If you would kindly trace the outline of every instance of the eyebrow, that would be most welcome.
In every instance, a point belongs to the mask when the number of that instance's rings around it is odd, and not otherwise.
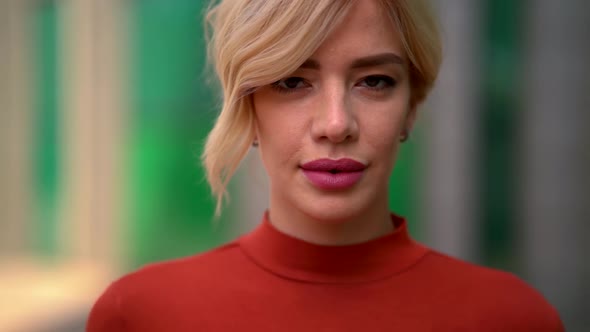
[[[353,61],[350,67],[354,69],[372,67],[383,65],[392,64],[398,64],[403,65],[405,62],[400,56],[394,53],[383,53],[360,58]],[[318,70],[321,68],[319,61],[313,59],[308,59],[299,67],[302,68]]]

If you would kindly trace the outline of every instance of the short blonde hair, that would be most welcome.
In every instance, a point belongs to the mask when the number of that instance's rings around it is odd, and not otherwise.
[[[255,118],[251,94],[258,88],[272,83],[292,73],[311,56],[329,34],[347,14],[355,0],[223,0],[207,13],[207,23],[211,28],[208,45],[209,57],[215,68],[223,93],[223,107],[206,141],[202,156],[207,178],[217,202],[216,214],[219,214],[228,183],[249,149],[255,137]],[[414,108],[425,99],[437,76],[441,60],[441,46],[437,25],[426,0],[378,0],[401,33],[404,47],[410,63],[410,77],[412,92],[411,103]]]

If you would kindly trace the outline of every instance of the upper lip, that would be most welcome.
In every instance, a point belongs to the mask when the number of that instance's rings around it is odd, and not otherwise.
[[[308,162],[301,165],[301,169],[312,171],[318,171],[329,172],[333,171],[344,172],[355,172],[364,170],[367,166],[362,163],[353,159],[345,158],[334,160],[325,158],[323,159],[319,159]]]

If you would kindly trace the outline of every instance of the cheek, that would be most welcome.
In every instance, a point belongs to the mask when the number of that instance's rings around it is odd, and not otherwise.
[[[390,156],[395,153],[398,146],[400,136],[404,125],[405,117],[407,113],[407,107],[390,107],[385,107],[374,112],[369,116],[362,119],[361,134],[364,138],[365,143],[370,146],[377,156]]]
[[[372,150],[376,160],[381,164],[385,164],[389,165],[392,161],[397,149],[398,143],[398,139],[396,122],[392,121],[388,122],[385,121],[375,122],[370,126],[372,130],[365,130],[365,142],[370,148]]]
[[[273,102],[267,98],[255,98],[254,102],[256,117],[257,133],[260,144],[260,151],[262,159],[269,172],[272,173],[274,168],[281,167],[291,163],[301,149],[305,138],[305,119],[301,111],[297,112],[287,105]]]

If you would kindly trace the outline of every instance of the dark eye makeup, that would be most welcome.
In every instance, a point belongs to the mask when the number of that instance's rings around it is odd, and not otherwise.
[[[304,78],[300,77],[288,77],[277,81],[271,84],[272,88],[281,93],[290,93],[295,92],[303,88],[309,87],[309,85]]]
[[[383,90],[394,87],[397,83],[395,79],[389,76],[383,75],[372,75],[366,77],[359,81],[359,85],[376,91]]]
[[[385,75],[372,75],[364,77],[355,85],[357,86],[371,90],[373,92],[378,92],[387,90],[395,87],[397,81],[392,77]],[[294,76],[282,79],[275,82],[270,85],[273,89],[281,93],[293,93],[311,86],[305,79],[301,77]]]

